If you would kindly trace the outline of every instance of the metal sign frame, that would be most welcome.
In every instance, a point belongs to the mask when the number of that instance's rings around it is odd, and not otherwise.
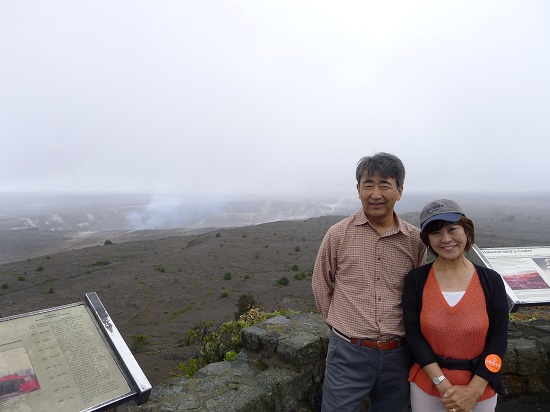
[[[8,317],[0,319],[0,408],[32,410],[43,410],[95,412],[105,411],[132,400],[141,405],[148,401],[152,387],[134,357],[96,293],[85,293],[85,301]]]

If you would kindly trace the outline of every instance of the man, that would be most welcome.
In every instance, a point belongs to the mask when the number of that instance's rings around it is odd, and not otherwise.
[[[404,167],[400,159],[389,153],[378,153],[373,156],[361,158],[356,168],[357,190],[363,209],[331,227],[323,239],[315,264],[312,285],[317,307],[325,321],[331,328],[327,357],[323,394],[322,412],[358,411],[367,395],[370,401],[369,412],[406,411],[409,399],[408,369],[410,365],[410,352],[406,344],[401,303],[404,278],[410,269],[420,266],[425,262],[426,250],[419,236],[419,229],[400,219],[394,211],[395,204],[402,196],[405,173]]]

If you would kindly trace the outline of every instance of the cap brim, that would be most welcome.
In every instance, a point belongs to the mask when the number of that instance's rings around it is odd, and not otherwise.
[[[422,223],[421,227],[421,231],[423,231],[427,224],[428,224],[433,221],[437,220],[441,220],[454,223],[459,221],[463,215],[459,213],[443,213],[431,217]]]

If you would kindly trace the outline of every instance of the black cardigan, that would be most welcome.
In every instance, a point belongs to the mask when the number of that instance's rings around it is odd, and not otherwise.
[[[496,354],[503,360],[507,348],[508,326],[508,303],[504,285],[500,275],[494,270],[475,265],[485,296],[489,325],[485,346],[480,360],[472,373],[486,379],[498,393],[505,394],[505,390],[500,379],[499,373],[490,371],[485,365],[485,357],[490,354]],[[403,306],[405,333],[408,343],[416,361],[422,367],[437,361],[436,356],[422,334],[420,324],[420,315],[422,307],[422,295],[424,286],[433,262],[410,271],[405,279],[403,295]]]

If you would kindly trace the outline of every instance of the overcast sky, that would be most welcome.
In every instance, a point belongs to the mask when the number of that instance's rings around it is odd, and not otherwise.
[[[407,171],[405,191],[507,192],[550,191],[550,3],[546,1],[344,1],[225,0],[212,1],[0,0],[0,192],[120,192],[278,195],[312,194],[353,191],[355,166],[360,157],[382,151],[394,153],[404,161]]]

